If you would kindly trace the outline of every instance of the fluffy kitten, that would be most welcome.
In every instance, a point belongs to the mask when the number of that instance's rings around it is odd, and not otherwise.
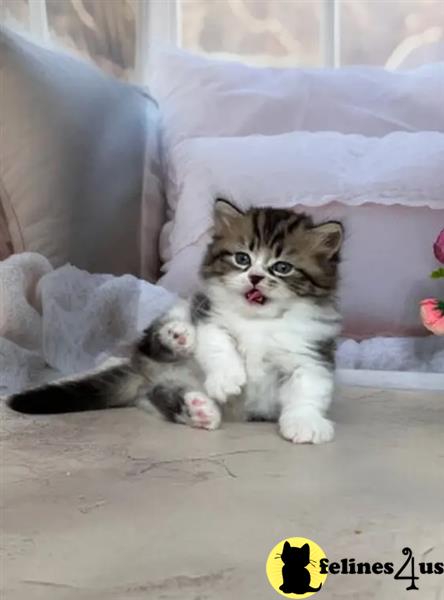
[[[9,405],[20,412],[45,413],[74,411],[132,405],[143,395],[168,419],[208,429],[218,428],[221,420],[221,407],[230,397],[243,402],[247,418],[277,420],[283,437],[297,443],[329,441],[334,436],[333,424],[325,417],[334,389],[334,350],[341,323],[335,301],[338,278],[339,254],[343,238],[341,223],[330,221],[316,226],[307,215],[272,208],[252,209],[244,213],[225,200],[217,200],[215,206],[215,228],[201,268],[202,287],[189,303],[179,304],[169,313],[149,327],[135,346],[131,359],[115,367],[87,377],[31,390],[11,397]]]

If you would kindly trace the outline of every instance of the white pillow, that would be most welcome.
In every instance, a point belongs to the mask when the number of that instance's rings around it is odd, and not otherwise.
[[[172,196],[179,201],[172,205],[173,220],[163,229],[168,248],[166,272],[160,283],[185,296],[195,284],[198,268],[212,224],[212,208],[215,196],[227,197],[243,209],[253,206],[273,206],[309,211],[316,219],[337,218],[345,220],[347,242],[344,250],[342,300],[347,334],[356,336],[423,333],[418,314],[418,300],[437,293],[436,283],[427,276],[435,265],[431,244],[444,223],[444,134],[434,132],[394,133],[382,138],[372,138],[328,132],[297,132],[276,136],[252,136],[241,138],[198,138],[182,142],[172,151],[170,169]]]
[[[140,226],[153,236],[145,241],[144,274],[154,276],[157,269],[157,233],[152,231],[151,222],[157,227],[164,209],[156,197],[140,219],[145,165],[147,170],[145,182],[153,170],[153,161],[159,163],[160,159],[149,154],[157,150],[157,142],[151,142],[157,134],[156,120],[158,112],[155,103],[135,88],[111,79],[95,68],[69,56],[37,46],[0,28],[0,195],[14,251],[34,251],[46,256],[54,267],[68,262],[93,272],[127,273],[140,274],[141,268]]]
[[[160,102],[164,120],[166,146],[168,150],[183,139],[201,136],[235,136],[257,134],[273,135],[296,130],[319,131],[325,130],[381,136],[396,130],[413,131],[429,130],[444,131],[443,91],[444,63],[437,63],[406,71],[390,71],[377,67],[347,67],[338,69],[258,68],[230,61],[214,60],[177,50],[159,53],[155,63],[155,75],[151,90]]]
[[[411,70],[389,71],[379,67],[347,67],[338,69],[258,68],[231,61],[214,60],[179,50],[160,51],[155,61],[155,74],[151,89],[159,101],[162,114],[162,141],[166,179],[166,189],[171,211],[177,203],[177,188],[170,184],[170,170],[173,160],[172,153],[180,142],[194,137],[243,136],[259,134],[272,135],[295,131],[333,131],[371,136],[382,136],[395,131],[417,132],[422,131],[444,131],[443,96],[444,92],[444,63],[436,63]],[[171,254],[165,231],[161,239],[161,255],[164,259]]]

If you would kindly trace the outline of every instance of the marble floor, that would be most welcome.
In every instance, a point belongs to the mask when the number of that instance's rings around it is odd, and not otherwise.
[[[337,425],[336,441],[322,446],[294,446],[280,439],[273,424],[227,423],[217,432],[204,432],[170,424],[134,409],[32,418],[14,414],[2,407],[2,437],[1,460],[2,598],[9,600],[269,600],[281,597],[270,587],[265,574],[265,562],[273,546],[286,537],[299,536],[313,539],[324,549],[330,561],[353,557],[358,561],[393,562],[398,569],[405,560],[401,549],[410,546],[417,561],[444,562],[444,392],[402,392],[360,388],[341,388],[331,414]],[[409,581],[373,575],[329,575],[318,597],[325,599],[444,600],[444,575],[421,576],[416,583],[420,591],[406,591]]]

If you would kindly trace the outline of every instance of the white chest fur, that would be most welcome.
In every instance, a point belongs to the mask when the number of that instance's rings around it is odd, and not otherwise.
[[[282,378],[290,376],[298,369],[313,360],[313,349],[315,344],[336,337],[340,328],[339,316],[334,309],[319,308],[311,303],[301,301],[292,308],[273,318],[254,318],[243,316],[226,309],[218,310],[217,324],[228,332],[235,342],[237,349],[243,360],[247,375],[244,397],[247,411],[263,417],[275,417],[279,410],[279,406],[277,389]]]

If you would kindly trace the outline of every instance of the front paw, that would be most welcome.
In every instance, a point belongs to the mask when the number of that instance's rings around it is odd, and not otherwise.
[[[240,364],[239,366],[228,368],[226,372],[214,372],[208,376],[205,382],[205,387],[209,396],[221,403],[226,402],[229,396],[236,396],[240,394],[246,382],[246,372]]]
[[[159,337],[163,345],[167,347],[175,356],[184,358],[192,355],[195,347],[195,331],[192,325],[182,321],[169,321],[163,325],[159,331]]]
[[[334,427],[333,423],[318,412],[305,414],[301,412],[300,414],[282,414],[279,423],[281,435],[286,439],[294,443],[308,443],[319,444],[328,442],[332,440],[334,436]]]

